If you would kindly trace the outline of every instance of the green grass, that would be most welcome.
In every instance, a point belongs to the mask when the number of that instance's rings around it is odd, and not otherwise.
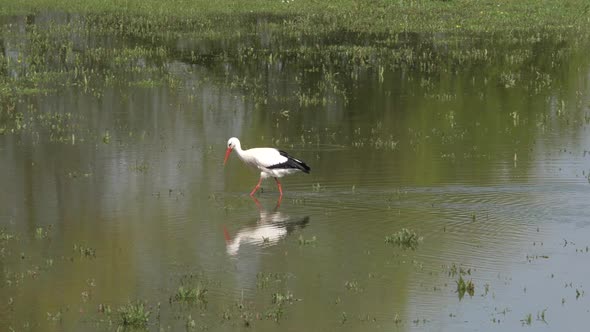
[[[436,1],[432,0],[349,0],[337,1],[295,0],[287,3],[277,0],[232,1],[180,0],[161,1],[151,0],[142,1],[136,0],[119,1],[115,0],[98,1],[50,0],[28,0],[18,1],[0,0],[0,15],[33,13],[44,10],[53,10],[91,14],[101,14],[108,13],[115,29],[149,30],[160,33],[170,33],[192,29],[216,30],[215,24],[224,21],[229,16],[237,18],[261,15],[279,18],[267,24],[276,24],[305,33],[315,34],[319,31],[337,31],[346,30],[365,33],[428,32],[448,32],[465,31],[474,32],[515,31],[519,30],[588,28],[590,5],[586,0],[525,0],[519,1],[503,0],[487,0],[483,1],[465,0]],[[132,21],[138,24],[134,28]]]
[[[25,134],[47,138],[51,141],[72,144],[86,141],[110,143],[110,134],[82,126],[86,122],[77,112],[69,116],[39,113],[34,98],[69,90],[101,99],[107,87],[123,91],[166,87],[177,92],[184,82],[182,75],[169,69],[169,63],[206,66],[212,77],[220,76],[227,88],[245,96],[257,105],[298,103],[301,107],[314,108],[348,103],[361,72],[374,76],[381,85],[389,72],[401,70],[410,73],[409,79],[418,81],[426,99],[443,100],[455,98],[453,94],[441,94],[435,89],[437,78],[464,68],[478,67],[478,72],[486,72],[486,84],[513,89],[523,88],[532,93],[540,93],[552,86],[561,62],[574,56],[584,57],[577,49],[583,49],[590,39],[589,3],[585,0],[507,1],[427,0],[421,1],[349,0],[335,2],[296,0],[285,3],[279,0],[227,1],[114,1],[32,0],[16,1],[0,0],[0,16],[32,14],[26,18],[26,29],[20,29],[18,24],[8,23],[0,26],[0,39],[9,40],[13,54],[18,54],[18,60],[0,51],[0,135]],[[304,69],[295,79],[299,82],[288,96],[272,95],[265,87],[265,77],[261,74],[252,75],[248,68],[271,68],[282,62]],[[370,136],[355,135],[351,143],[354,147],[396,151],[401,143],[389,133],[377,128]],[[213,47],[180,49],[175,46],[179,40],[210,43]],[[107,39],[117,41],[111,44],[91,43],[75,46],[71,36],[79,36],[82,41]],[[56,12],[80,13],[67,20],[60,20]],[[261,31],[271,39],[267,46],[259,44]],[[318,183],[311,188],[320,193],[326,189]],[[450,130],[455,128],[456,120],[449,117]],[[228,64],[238,69],[228,72],[223,69]],[[36,14],[46,15],[38,20]]]

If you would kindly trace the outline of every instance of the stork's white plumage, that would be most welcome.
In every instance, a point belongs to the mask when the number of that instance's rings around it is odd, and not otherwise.
[[[227,161],[232,151],[235,150],[241,160],[247,165],[260,171],[260,179],[250,194],[252,197],[260,187],[262,180],[271,177],[275,178],[281,198],[283,196],[281,183],[279,182],[278,178],[291,174],[299,172],[309,173],[311,168],[303,162],[289,155],[285,152],[274,148],[254,148],[246,150],[242,150],[240,142],[238,138],[232,137],[227,142],[227,148],[224,160],[224,166]]]

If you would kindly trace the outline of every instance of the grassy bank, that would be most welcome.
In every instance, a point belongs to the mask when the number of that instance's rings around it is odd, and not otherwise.
[[[30,104],[24,98],[48,95],[72,88],[97,97],[102,96],[105,87],[114,86],[121,88],[167,86],[176,89],[183,79],[168,66],[174,62],[207,67],[210,75],[221,79],[228,87],[252,98],[258,106],[279,101],[265,89],[265,77],[260,74],[258,68],[274,68],[277,63],[287,64],[303,73],[296,79],[299,89],[292,94],[299,106],[324,106],[338,99],[346,103],[358,82],[371,77],[382,84],[386,72],[402,69],[413,74],[411,78],[426,88],[443,76],[473,71],[477,73],[486,71],[492,84],[509,87],[522,86],[531,93],[538,93],[550,87],[565,60],[576,57],[587,44],[590,33],[590,2],[583,0],[471,1],[467,0],[421,1],[351,0],[332,2],[312,0],[191,1],[117,0],[30,0],[16,1],[0,0],[0,39],[5,50],[0,50],[0,133],[17,133],[39,122],[41,127],[64,128],[51,136],[58,140],[71,139],[68,124],[48,125],[46,117],[38,119],[18,109]],[[226,64],[232,64],[233,72],[226,71]],[[61,121],[57,116],[50,121]]]
[[[231,16],[254,15],[272,15],[282,17],[282,23],[293,29],[303,32],[335,31],[378,32],[396,33],[403,32],[497,32],[544,30],[587,30],[590,26],[590,2],[583,0],[524,0],[520,1],[504,0],[452,0],[448,1],[436,0],[395,1],[387,0],[345,0],[341,1],[291,0],[214,1],[202,0],[191,1],[183,0],[160,1],[154,0],[130,0],[126,1],[110,0],[90,1],[56,0],[30,0],[16,1],[0,0],[0,15],[25,14],[49,10],[92,14],[115,13],[119,15],[141,17],[146,20],[134,20],[138,24],[146,25],[158,32],[165,28],[168,32],[187,29],[202,28],[215,29],[222,19],[226,23]]]

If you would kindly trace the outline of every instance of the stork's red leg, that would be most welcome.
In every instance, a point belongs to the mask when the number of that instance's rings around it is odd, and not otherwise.
[[[258,209],[259,210],[263,210],[263,209],[260,203],[256,197],[252,196],[251,197],[255,203]]]
[[[282,196],[279,196],[279,197],[276,204],[274,212],[275,211],[276,213],[280,207],[282,200]]]
[[[279,182],[278,178],[274,178],[277,184],[280,195],[281,198],[283,194],[282,189],[281,183]]]
[[[258,182],[256,186],[254,188],[250,194],[250,196],[253,196],[260,187],[262,181],[262,177],[261,177]]]

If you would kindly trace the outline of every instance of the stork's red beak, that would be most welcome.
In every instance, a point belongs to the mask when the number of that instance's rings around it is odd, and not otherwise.
[[[232,148],[230,147],[228,147],[226,151],[224,161],[224,165],[225,165],[229,157],[231,152],[232,152]]]

